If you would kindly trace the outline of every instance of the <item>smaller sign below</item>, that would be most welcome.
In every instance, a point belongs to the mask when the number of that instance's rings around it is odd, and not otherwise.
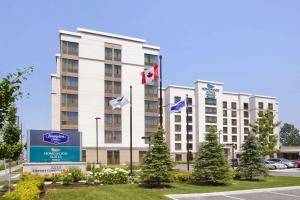
[[[83,172],[87,171],[86,170],[86,163],[82,162],[65,162],[67,163],[62,162],[60,163],[24,163],[23,166],[23,172],[37,173],[40,174],[49,174],[58,173],[62,172],[71,168],[75,168],[79,169]]]

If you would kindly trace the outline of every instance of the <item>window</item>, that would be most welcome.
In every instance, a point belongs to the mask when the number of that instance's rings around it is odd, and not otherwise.
[[[81,153],[82,151],[82,162],[86,162],[86,150],[82,150]]]
[[[206,128],[206,132],[210,131],[208,130],[210,129],[214,129],[216,131],[217,130],[217,126],[215,125],[206,125],[205,128]]]
[[[107,153],[107,164],[112,165],[119,165],[120,163],[120,155],[119,151],[114,151],[108,150]]]
[[[175,161],[182,161],[182,155],[180,154],[175,154]]]
[[[139,151],[139,163],[142,164],[144,159],[147,154],[147,151]]]
[[[188,143],[187,145],[186,143],[187,149],[192,150],[193,148],[193,144],[192,143]]]
[[[249,125],[249,121],[250,120],[246,119],[244,121],[244,126],[248,126]]]
[[[191,106],[193,101],[192,102],[192,98],[187,98],[187,105],[190,106]]]
[[[248,104],[249,105],[248,103],[243,103],[243,108],[246,110],[250,109],[249,108]]]
[[[193,135],[191,134],[187,134],[186,137],[187,142],[188,141],[192,141],[193,139]]]
[[[62,88],[64,89],[73,90],[77,90],[78,88],[78,78],[76,77],[66,76],[62,76]]]
[[[105,64],[105,76],[112,77],[113,71],[112,65],[110,64]]]
[[[121,66],[119,65],[114,65],[114,77],[121,77]]]
[[[273,110],[273,104],[272,103],[268,103],[268,108],[269,110]]]
[[[105,131],[105,143],[122,143],[121,131]]]
[[[249,116],[249,112],[248,111],[244,111],[244,118],[248,118]]]
[[[237,128],[236,127],[232,127],[232,134],[237,134]]]
[[[263,111],[259,111],[258,114],[259,117],[262,117],[264,113]]]
[[[231,102],[231,109],[237,109],[237,103],[235,102]]]
[[[258,105],[259,109],[264,109],[264,105],[263,102],[259,102]]]
[[[181,97],[175,96],[174,99],[174,104],[179,103],[177,102],[181,101]]]
[[[157,86],[147,85],[145,85],[145,96],[154,97],[156,97],[158,94],[158,90]]]
[[[121,82],[113,82],[114,92],[114,94],[121,94]]]
[[[187,122],[192,123],[193,119],[192,120],[192,116],[187,116]]]
[[[205,113],[208,114],[217,114],[217,109],[213,107],[205,107]]]
[[[114,98],[110,97],[105,97],[105,108],[112,108],[109,102]]]
[[[175,143],[175,150],[181,150],[181,143]]]
[[[152,66],[158,63],[157,56],[158,55],[144,54],[144,64],[150,66]]]
[[[244,141],[246,141],[248,137],[249,136],[244,136]]]
[[[236,119],[232,119],[231,121],[231,125],[234,126],[238,125],[237,124],[237,120]]]
[[[232,142],[237,142],[237,136],[232,136]]]
[[[227,108],[227,102],[225,101],[223,101],[223,108]]]
[[[249,134],[250,130],[249,132],[249,128],[244,128],[244,134]]]
[[[225,117],[223,120],[223,125],[227,125],[228,123],[228,121]]]
[[[231,111],[231,117],[237,117],[237,112],[235,111]]]
[[[217,123],[217,117],[213,116],[207,116],[205,117],[206,123]]]
[[[112,91],[113,85],[112,87],[113,82],[111,81],[105,81],[105,92],[110,93],[112,93]]]
[[[227,110],[223,110],[223,116],[226,117],[227,117]]]
[[[158,117],[150,116],[145,116],[145,125],[152,126],[157,126],[158,124]]]
[[[121,61],[121,50],[119,49],[114,49],[114,61]]]
[[[181,125],[175,124],[175,131],[177,132],[181,132]]]
[[[111,48],[107,48],[106,46],[105,51],[105,59],[108,60],[112,60],[113,56],[113,49]]]
[[[113,125],[121,125],[121,115],[119,114],[105,114],[105,124],[111,125],[115,124]]]
[[[217,103],[216,99],[205,98],[205,104],[208,105],[216,105]]]
[[[181,116],[179,115],[175,115],[175,122],[181,122]]]
[[[63,58],[62,61],[62,71],[65,72],[78,73],[78,60],[67,59]]]
[[[158,102],[156,101],[152,101],[146,100],[144,101],[145,105],[145,111],[148,112],[157,112],[158,110]]]
[[[223,142],[228,142],[228,136],[227,135],[223,135]]]
[[[62,116],[62,125],[74,125],[78,124],[78,112],[72,112],[62,111],[61,115],[62,114],[61,118]]]
[[[62,106],[71,107],[77,107],[78,103],[78,95],[74,94],[68,94],[62,93],[61,97],[62,101]]]
[[[175,141],[181,141],[181,134],[175,134]]]
[[[187,107],[188,114],[192,114],[192,109],[193,111],[192,107]]]
[[[223,127],[223,133],[228,133],[228,127]]]
[[[192,132],[193,130],[193,129],[192,125],[188,125],[187,128],[188,132]]]
[[[62,53],[64,54],[78,56],[78,43],[70,42],[66,41],[62,41]]]
[[[111,93],[113,92],[115,94],[121,94],[121,82],[109,81],[106,80],[105,83],[105,92],[107,93]]]

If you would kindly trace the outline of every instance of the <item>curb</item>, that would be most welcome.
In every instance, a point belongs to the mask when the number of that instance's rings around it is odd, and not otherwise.
[[[283,190],[287,190],[300,189],[300,186],[292,186],[290,187],[279,187],[269,188],[259,189],[243,190],[239,190],[223,192],[218,192],[204,193],[200,193],[182,194],[176,194],[164,195],[167,197],[174,200],[177,200],[177,198],[183,198],[200,197],[219,196],[233,195],[238,194],[245,194],[263,192],[269,192]]]

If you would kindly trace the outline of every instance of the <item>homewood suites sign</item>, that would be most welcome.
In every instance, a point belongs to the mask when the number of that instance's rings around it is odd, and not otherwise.
[[[211,84],[212,83],[207,83],[207,87],[205,87],[201,88],[205,91],[206,91],[206,98],[210,99],[214,99],[216,98],[216,94],[214,93],[219,92],[219,89],[215,88],[215,85]]]

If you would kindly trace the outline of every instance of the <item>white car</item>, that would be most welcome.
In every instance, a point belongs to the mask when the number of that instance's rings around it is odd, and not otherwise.
[[[280,169],[286,169],[287,167],[287,166],[281,163],[277,163],[272,161],[266,161],[265,160],[264,165],[269,168]]]

